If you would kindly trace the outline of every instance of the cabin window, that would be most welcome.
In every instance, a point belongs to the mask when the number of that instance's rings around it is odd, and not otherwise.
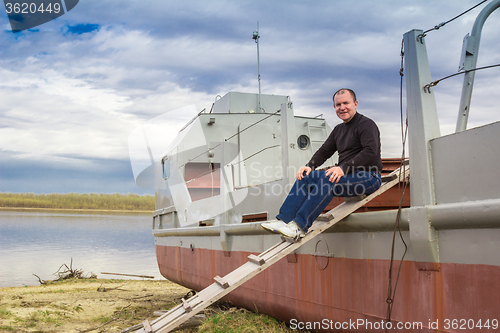
[[[308,136],[306,135],[300,135],[297,140],[297,145],[298,143],[299,148],[304,149],[308,148],[310,143],[310,140]]]
[[[168,157],[166,157],[162,159],[163,178],[164,179],[165,179],[169,178],[169,171],[170,173],[169,166],[169,161]]]
[[[184,175],[184,179],[192,200],[195,201],[215,196],[220,195],[220,163],[198,163],[192,162],[185,165]]]
[[[268,216],[267,212],[265,213],[258,213],[252,214],[242,215],[242,223],[253,222],[261,222],[266,221],[268,220]]]

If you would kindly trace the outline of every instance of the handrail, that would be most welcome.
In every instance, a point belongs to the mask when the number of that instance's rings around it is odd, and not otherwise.
[[[495,0],[487,5],[478,15],[474,23],[470,36],[466,36],[462,52],[464,52],[464,70],[467,71],[464,76],[463,86],[457,122],[456,131],[457,133],[463,131],[467,128],[467,124],[475,75],[475,71],[469,71],[472,69],[476,68],[479,47],[482,29],[486,20],[491,13],[500,7],[500,0]]]

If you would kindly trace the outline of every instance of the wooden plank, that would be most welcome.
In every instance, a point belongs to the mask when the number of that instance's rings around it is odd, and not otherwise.
[[[359,201],[367,197],[366,195],[362,195],[360,196],[348,197],[344,197],[344,201]]]
[[[296,239],[294,238],[286,237],[283,235],[282,234],[281,238],[283,242],[292,243],[296,243],[300,241],[300,238]]]
[[[143,321],[143,324],[142,322],[145,332],[150,333],[154,333],[154,332],[148,320],[147,319]]]
[[[183,298],[181,299],[182,301],[183,307],[186,312],[190,312],[192,309],[191,305]]]
[[[186,300],[188,301],[190,306],[194,309],[197,305],[201,303],[206,300],[202,297],[204,295],[199,293]],[[213,284],[211,285],[215,292],[217,292],[220,290],[218,285]]]
[[[161,320],[164,316],[168,314],[169,315],[173,318],[174,317],[173,314],[175,313],[179,313],[179,315],[184,314],[185,312],[185,311],[182,307],[183,304],[182,303],[169,310],[168,311],[168,312],[152,321],[151,324],[154,325]],[[181,311],[182,308],[182,313]],[[139,332],[138,330],[137,332]]]
[[[255,264],[259,265],[263,265],[265,262],[266,261],[262,258],[258,256],[251,254],[248,257],[249,261]]]
[[[278,243],[274,245],[265,251],[260,254],[260,256],[263,256],[279,247],[283,244],[282,243]]]
[[[278,253],[280,253],[286,249],[290,244],[282,240],[280,243],[277,244],[280,245],[276,247],[271,251],[267,252],[260,255],[259,256],[263,258],[267,261],[268,259],[273,257],[274,256]]]
[[[398,176],[398,175],[391,173],[392,174],[386,175],[381,177],[382,181],[383,182],[387,182],[397,178]]]
[[[229,287],[229,283],[219,276],[215,276],[214,278],[215,282],[221,286],[221,287],[225,289],[225,288]]]

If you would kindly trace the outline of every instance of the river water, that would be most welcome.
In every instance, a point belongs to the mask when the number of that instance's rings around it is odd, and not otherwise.
[[[52,280],[56,278],[54,274],[62,264],[70,265],[73,258],[73,269],[82,269],[87,276],[91,271],[101,278],[128,278],[120,276],[101,274],[101,272],[121,273],[153,276],[157,279],[161,279],[156,260],[154,248],[154,239],[151,232],[152,218],[150,214],[84,213],[71,213],[59,211],[4,211],[0,212],[0,287],[31,285],[38,285],[39,281],[33,274],[37,275],[44,280]]]

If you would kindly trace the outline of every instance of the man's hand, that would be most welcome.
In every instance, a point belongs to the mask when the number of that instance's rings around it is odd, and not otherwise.
[[[329,181],[333,183],[336,183],[343,175],[344,177],[344,173],[341,167],[336,166],[331,168],[326,171],[326,176],[328,177],[329,175]]]
[[[296,176],[297,179],[300,180],[304,178],[304,174],[303,176],[304,171],[306,172],[306,176],[309,175],[312,170],[311,168],[307,166],[304,166],[300,168],[297,173]]]

